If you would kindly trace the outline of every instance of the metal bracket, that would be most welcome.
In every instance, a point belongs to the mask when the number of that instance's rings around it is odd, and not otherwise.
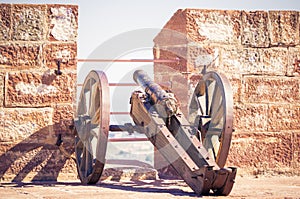
[[[61,66],[61,60],[57,60],[56,62],[57,66],[57,70],[55,70],[55,74],[58,75],[62,75]]]

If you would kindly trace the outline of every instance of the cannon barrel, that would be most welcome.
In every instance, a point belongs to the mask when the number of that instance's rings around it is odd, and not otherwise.
[[[178,104],[176,98],[175,98],[173,93],[165,91],[160,85],[151,80],[151,79],[145,71],[141,70],[138,70],[134,72],[133,77],[134,81],[144,89],[144,90],[149,96],[157,112],[163,117],[170,117],[175,114],[176,114],[178,108]]]

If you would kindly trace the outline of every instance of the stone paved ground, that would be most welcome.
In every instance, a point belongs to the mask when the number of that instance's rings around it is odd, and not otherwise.
[[[183,181],[167,180],[157,180],[153,181],[138,181],[134,182],[126,181],[117,182],[109,181],[104,181],[92,186],[82,186],[79,181],[71,182],[45,182],[23,183],[0,183],[0,198],[60,198],[65,198],[69,199],[78,198],[85,198],[89,199],[93,198],[110,199],[152,198],[158,199],[177,198],[184,199],[197,197]],[[254,198],[280,198],[289,199],[300,198],[300,176],[289,177],[283,176],[243,176],[245,177],[237,176],[236,183],[229,197],[204,196],[203,198]]]

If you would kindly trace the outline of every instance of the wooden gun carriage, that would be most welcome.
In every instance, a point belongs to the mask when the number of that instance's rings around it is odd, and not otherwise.
[[[165,90],[159,85],[152,81],[148,75],[143,70],[136,70],[133,75],[133,79],[143,90],[135,91],[132,93],[130,101],[131,105],[130,115],[134,121],[134,125],[110,125],[110,98],[108,81],[104,72],[100,71],[91,71],[86,78],[82,88],[75,118],[74,123],[76,133],[75,142],[75,151],[78,174],[81,181],[85,184],[93,184],[98,182],[104,169],[106,152],[108,140],[108,135],[110,131],[121,131],[136,132],[145,134],[151,142],[168,162],[191,188],[195,193],[204,195],[209,193],[211,189],[217,195],[228,195],[233,187],[237,169],[233,167],[224,168],[228,154],[231,140],[232,130],[233,104],[231,87],[226,77],[216,72],[208,72],[203,75],[195,89],[189,107],[189,115],[187,119],[180,109],[178,101],[173,93],[167,89]]]

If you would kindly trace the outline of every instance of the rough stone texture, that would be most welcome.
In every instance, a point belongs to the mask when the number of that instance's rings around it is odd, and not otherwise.
[[[44,26],[45,18],[46,6],[42,5],[13,5],[12,16],[13,29],[12,32],[12,38],[13,40],[34,41],[38,41],[44,39],[46,31]]]
[[[237,74],[257,74],[278,75],[285,75],[286,73],[288,62],[288,53],[287,48],[243,48],[239,46],[221,46],[221,52],[219,66],[217,66],[218,70],[223,70],[228,73]]]
[[[299,174],[299,130],[300,118],[299,114],[300,100],[300,49],[299,36],[300,24],[298,11],[232,11],[185,9],[176,12],[163,28],[174,31],[170,34],[173,39],[176,31],[186,35],[178,37],[180,42],[172,41],[167,39],[168,31],[163,29],[154,40],[155,44],[154,53],[155,58],[180,59],[178,63],[154,64],[154,79],[161,81],[170,81],[176,73],[187,78],[181,78],[180,84],[173,83],[172,90],[179,95],[178,99],[181,101],[182,109],[187,109],[191,94],[194,88],[195,80],[200,78],[205,65],[208,66],[207,71],[214,70],[225,74],[231,82],[234,102],[234,136],[232,142],[232,147],[228,165],[235,165],[252,172],[273,170],[277,172]],[[171,169],[167,167],[162,171],[167,173]],[[155,160],[159,161],[158,155]]]
[[[288,53],[289,51],[289,55],[288,60],[289,60],[287,70],[287,76],[299,76],[300,74],[300,48],[299,46],[297,47],[290,47]]]
[[[78,21],[78,8],[79,7],[70,5],[66,6],[56,5],[49,5],[47,10],[48,14],[49,31],[48,37],[50,40],[63,41],[76,41],[77,37]]]
[[[53,73],[49,73],[49,70],[44,73],[26,72],[21,72],[9,73],[6,85],[6,96],[5,107],[40,107],[49,106],[56,103],[74,103],[74,94],[76,86],[75,84],[76,74],[72,73],[65,74],[58,76]]]
[[[55,113],[54,111],[53,117],[54,129],[57,134],[62,134],[65,138],[65,136],[69,136],[71,138],[73,137],[73,134],[71,130],[70,129],[70,125],[72,125],[73,124],[74,114],[76,110],[75,111],[75,107],[70,104],[60,104],[62,105],[55,106]],[[71,145],[73,145],[73,139],[71,139]]]
[[[22,142],[15,145],[0,145],[6,148],[5,154],[0,154],[0,181],[14,181],[18,182],[23,181],[39,181],[43,180],[56,181],[62,169],[66,172],[75,172],[72,167],[66,168],[65,165],[67,160],[54,145],[46,145],[42,144],[26,143]]]
[[[11,19],[11,5],[5,4],[0,4],[0,41],[8,40],[10,39],[10,35]]]
[[[300,116],[300,104],[295,104],[297,105],[292,104],[284,105],[276,104],[272,104],[270,105],[269,106],[268,115],[269,115],[267,128],[268,126],[268,131],[292,130],[299,130],[300,128],[300,124],[299,120]]]
[[[21,141],[31,143],[38,143],[42,139],[47,141],[47,137],[51,131],[50,126],[52,125],[52,121],[53,109],[49,108],[27,109],[28,108],[20,109],[13,109],[1,108],[0,121],[0,142],[6,142],[15,143]]]
[[[256,47],[269,47],[269,35],[268,12],[264,11],[255,11],[251,12],[242,12],[242,34],[241,40],[242,38],[242,44],[244,45]]]
[[[292,167],[294,149],[293,148],[292,132],[258,133],[253,131],[248,133],[235,133],[232,143],[228,159],[228,165],[234,165],[240,167],[249,167],[256,168],[261,171],[267,173],[272,171],[284,173],[284,168],[290,168],[289,172],[292,172],[292,169],[297,169]]]
[[[244,89],[243,102],[248,103],[300,103],[300,79],[297,77],[280,77],[258,76],[245,76],[243,80],[244,80]]]
[[[186,12],[187,34],[189,38],[196,42],[219,43],[224,43],[228,44],[239,43],[240,39],[240,30],[241,24],[240,15],[241,15],[240,11],[211,10],[186,9],[185,12]]]
[[[61,64],[61,70],[64,71],[64,69],[76,69],[77,65],[77,47],[76,43],[63,43],[59,44],[49,44],[44,46],[43,51],[43,59],[45,63],[44,63],[48,68],[52,69],[57,68],[57,61],[60,60]]]
[[[76,86],[77,31],[78,25],[78,6],[70,5],[58,5],[8,4],[0,4],[0,104],[0,181],[5,180],[21,181],[26,180],[55,180],[69,176],[76,177],[76,167],[74,162],[66,159],[56,146],[57,136],[62,134],[63,145],[70,154],[74,151],[73,134],[68,128],[72,121],[75,106]],[[59,76],[54,73],[57,68],[56,60],[60,60],[63,74]]]
[[[219,50],[216,46],[208,45],[197,45],[193,43],[194,44],[188,45],[187,56],[187,72],[191,72],[197,74],[201,73],[204,67],[205,66],[209,68],[211,68],[218,64],[219,59]]]
[[[3,69],[8,69],[12,68],[16,70],[24,69],[35,68],[39,67],[40,61],[40,52],[41,48],[40,45],[36,44],[28,44],[30,43],[24,44],[14,44],[8,43],[10,44],[0,45],[0,67],[5,68]]]
[[[263,132],[267,131],[268,119],[268,105],[262,104],[235,104],[234,111],[234,123],[233,125],[236,130],[244,132],[254,132],[252,131],[259,132]]]
[[[127,180],[131,181],[144,180],[156,180],[157,178],[157,171],[154,169],[149,168],[129,167],[119,167],[115,168],[109,168],[105,169],[101,177],[101,180],[110,180],[114,181]]]
[[[271,44],[274,45],[298,45],[299,43],[299,12],[295,11],[269,11],[270,29],[270,34]]]

